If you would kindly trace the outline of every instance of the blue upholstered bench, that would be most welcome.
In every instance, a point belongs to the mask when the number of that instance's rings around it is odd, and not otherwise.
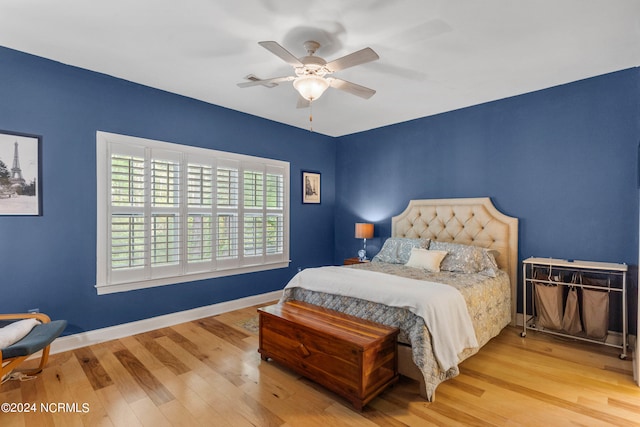
[[[67,324],[67,320],[59,320],[51,321],[49,317],[42,313],[27,313],[25,314],[0,314],[0,327],[17,320],[32,318],[39,320],[41,324],[36,325],[28,334],[18,341],[4,348],[0,349],[0,365],[2,365],[0,378],[4,379],[4,377],[12,372],[15,368],[32,355],[42,350],[42,354],[38,368],[23,371],[24,374],[33,375],[41,372],[47,363],[51,344],[55,339],[61,335]]]

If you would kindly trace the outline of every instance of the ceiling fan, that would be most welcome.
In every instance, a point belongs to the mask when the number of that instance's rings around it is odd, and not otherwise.
[[[372,89],[330,76],[335,72],[379,59],[378,55],[370,48],[365,48],[329,62],[314,54],[321,45],[315,41],[307,41],[303,44],[307,52],[307,56],[297,58],[278,43],[274,41],[260,41],[260,45],[282,59],[294,68],[295,76],[287,76],[264,79],[260,79],[253,75],[247,76],[248,82],[237,83],[240,88],[262,85],[268,87],[273,87],[282,82],[292,81],[294,87],[300,95],[297,107],[302,108],[309,106],[311,102],[318,99],[329,86],[366,99],[374,95],[376,91]]]

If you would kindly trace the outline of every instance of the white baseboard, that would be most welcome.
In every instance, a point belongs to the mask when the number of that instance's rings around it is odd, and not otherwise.
[[[51,354],[63,352],[116,339],[195,320],[255,305],[278,300],[283,292],[279,290],[268,293],[251,296],[235,300],[220,303],[142,320],[89,331],[67,336],[60,337],[53,342],[51,348]]]

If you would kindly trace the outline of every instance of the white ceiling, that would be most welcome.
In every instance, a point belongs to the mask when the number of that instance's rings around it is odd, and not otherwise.
[[[303,42],[313,38],[323,45],[316,54],[330,60],[369,46],[379,54],[380,60],[337,72],[334,76],[378,90],[372,98],[365,100],[332,88],[313,104],[313,130],[335,137],[461,108],[640,65],[640,0],[330,0],[16,0],[0,1],[0,45],[215,104],[305,129],[309,128],[309,109],[296,109],[297,94],[289,82],[270,89],[262,86],[241,89],[236,86],[249,73],[263,78],[292,75],[292,67],[256,43],[265,40],[276,40],[296,56],[304,56]]]

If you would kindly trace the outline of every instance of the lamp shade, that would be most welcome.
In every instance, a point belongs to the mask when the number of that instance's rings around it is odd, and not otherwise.
[[[302,97],[309,101],[312,101],[319,98],[329,86],[329,82],[322,77],[312,74],[297,77],[293,82],[294,87]]]
[[[374,229],[374,225],[370,223],[356,223],[355,226],[355,238],[368,239],[373,237]]]

